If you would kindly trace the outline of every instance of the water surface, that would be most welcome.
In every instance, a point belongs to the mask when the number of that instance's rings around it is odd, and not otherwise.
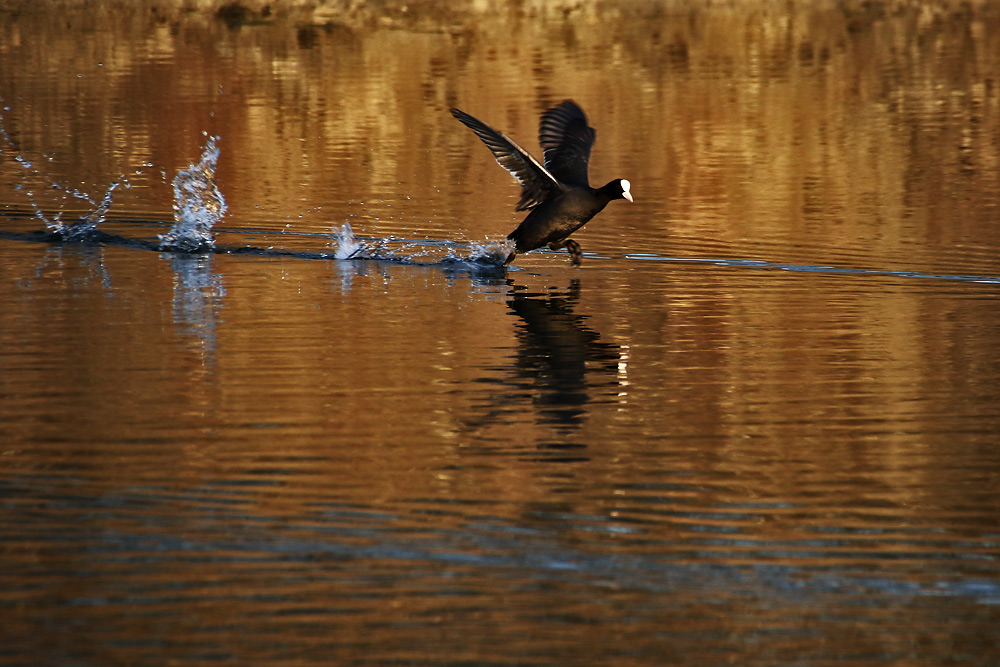
[[[333,16],[135,13],[6,13],[0,75],[4,133],[0,167],[0,585],[3,664],[822,665],[988,665],[1000,662],[1000,273],[997,13],[990,5],[736,6],[655,5],[610,11],[387,14],[381,22]],[[518,188],[477,139],[446,112],[456,105],[502,129],[535,153],[538,112],[565,98],[577,99],[598,131],[590,180],[630,179],[637,203],[615,202],[576,236],[587,254],[580,269],[553,251],[522,255],[509,272],[479,271],[440,259],[503,237],[517,222]],[[219,137],[218,186],[229,209],[215,229],[216,253],[156,252],[173,219],[173,177],[199,159],[209,137]],[[73,220],[95,210],[116,180],[100,239],[81,243],[42,241],[43,217]],[[389,248],[383,259],[334,259],[344,222],[364,242]]]

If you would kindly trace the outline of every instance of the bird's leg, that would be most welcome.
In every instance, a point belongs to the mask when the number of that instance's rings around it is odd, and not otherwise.
[[[511,251],[507,257],[504,263],[504,267],[508,266],[513,262],[517,255],[516,251]]]
[[[562,240],[564,241],[549,244],[549,248],[555,250],[566,248],[571,256],[571,263],[575,266],[580,266],[582,259],[582,252],[580,244],[571,239]]]
[[[574,240],[570,239],[566,239],[565,244],[572,257],[572,264],[578,266],[581,264],[582,258],[582,250],[580,244]]]

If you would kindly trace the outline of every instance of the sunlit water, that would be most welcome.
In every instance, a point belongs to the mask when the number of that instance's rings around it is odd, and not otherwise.
[[[999,44],[992,6],[788,10],[766,5],[644,14],[568,12],[533,19],[394,16],[371,24],[315,25],[303,19],[189,15],[8,15],[1,67],[0,266],[0,663],[14,665],[202,664],[615,665],[990,665],[1000,663],[1000,239]],[[550,251],[522,255],[504,272],[518,187],[446,108],[460,105],[535,150],[537,112],[567,96],[580,102],[598,131],[590,179],[630,178],[637,203],[614,202],[577,236],[586,254],[581,268]]]

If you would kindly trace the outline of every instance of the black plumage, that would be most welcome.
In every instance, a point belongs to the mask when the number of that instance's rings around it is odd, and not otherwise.
[[[516,210],[530,210],[529,214],[508,237],[515,242],[516,249],[506,261],[511,262],[516,254],[545,246],[555,249],[568,248],[575,264],[579,264],[582,255],[579,244],[568,237],[602,210],[613,199],[632,199],[629,180],[616,179],[597,189],[589,187],[588,172],[590,152],[596,137],[596,131],[588,125],[585,114],[575,102],[567,100],[541,114],[539,142],[543,150],[544,166],[505,134],[455,107],[450,110],[456,118],[475,132],[491,151],[499,164],[512,174],[523,189]]]

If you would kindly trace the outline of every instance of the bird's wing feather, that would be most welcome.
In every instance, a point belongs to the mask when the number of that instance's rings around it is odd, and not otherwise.
[[[492,152],[497,162],[510,173],[522,187],[522,193],[516,210],[530,209],[540,204],[549,192],[563,187],[554,175],[511,139],[504,134],[470,115],[455,108],[450,108],[452,115],[472,130]]]
[[[596,131],[587,125],[587,119],[581,108],[573,101],[567,100],[545,112],[541,118],[539,129],[539,141],[544,151],[544,163],[549,172],[561,182],[572,185],[588,186],[588,166],[591,149],[596,138]]]

